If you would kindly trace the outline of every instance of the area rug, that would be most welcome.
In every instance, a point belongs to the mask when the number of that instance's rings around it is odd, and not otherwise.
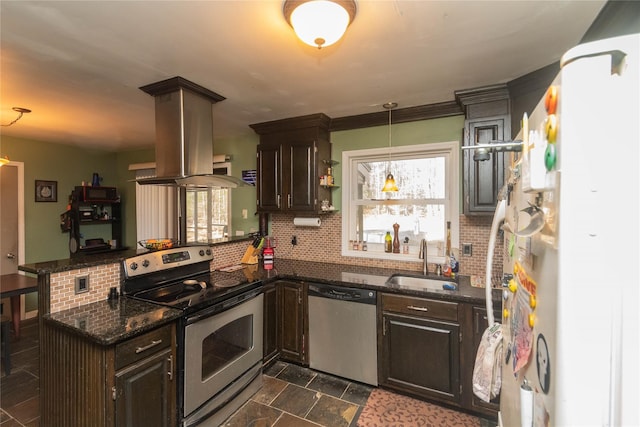
[[[448,427],[452,426],[461,427],[480,427],[480,419],[470,415],[411,398],[375,388],[371,393],[357,421],[357,427]]]

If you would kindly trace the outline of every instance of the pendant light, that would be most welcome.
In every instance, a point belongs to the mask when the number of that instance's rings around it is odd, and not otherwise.
[[[392,109],[396,108],[398,104],[394,102],[389,102],[384,104],[383,103],[383,107],[389,111],[389,148],[389,156],[387,164],[387,173],[385,182],[381,192],[395,192],[399,191],[398,187],[393,176],[390,171],[391,140]]]
[[[296,34],[304,43],[319,49],[336,43],[343,35],[349,25],[353,22],[356,12],[356,5],[355,0],[284,0],[283,13],[287,21],[294,30]]]

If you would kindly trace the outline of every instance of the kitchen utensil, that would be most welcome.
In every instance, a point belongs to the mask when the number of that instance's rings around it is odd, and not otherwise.
[[[539,232],[543,228],[545,224],[544,215],[543,211],[536,206],[529,203],[529,207],[521,210],[528,214],[530,219],[529,223],[525,227],[520,230],[515,232],[515,234],[520,237],[528,237]]]

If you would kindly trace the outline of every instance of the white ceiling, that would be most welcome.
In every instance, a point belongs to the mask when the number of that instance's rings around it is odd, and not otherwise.
[[[5,135],[119,151],[154,145],[154,99],[137,88],[178,75],[228,98],[214,106],[214,139],[235,137],[252,132],[248,124],[322,112],[333,118],[382,111],[382,103],[395,100],[400,108],[453,100],[453,91],[509,81],[558,60],[566,50],[578,43],[606,1],[359,1],[356,18],[341,41],[321,50],[301,44],[282,16],[282,0],[229,1],[1,1],[1,122],[4,126],[17,116],[11,107],[24,107],[34,110],[12,126],[0,128]]]

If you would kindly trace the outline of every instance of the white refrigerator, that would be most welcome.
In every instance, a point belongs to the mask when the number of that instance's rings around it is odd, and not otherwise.
[[[577,45],[562,57],[561,70],[546,94],[528,118],[523,116],[522,129],[517,139],[523,140],[523,152],[510,154],[508,177],[496,215],[492,235],[496,236],[498,225],[504,230],[504,273],[514,276],[503,289],[503,314],[501,318],[503,339],[499,424],[503,426],[640,426],[639,315],[639,244],[640,142],[639,75],[640,34]],[[488,299],[488,313],[493,313]]]

